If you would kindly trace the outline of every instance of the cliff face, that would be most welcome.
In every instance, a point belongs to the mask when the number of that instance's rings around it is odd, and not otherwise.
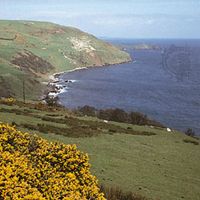
[[[38,95],[40,86],[36,88],[30,81],[37,83],[45,78],[50,74],[57,72],[70,70],[79,67],[100,66],[108,64],[115,64],[129,61],[131,60],[130,56],[126,53],[108,43],[102,41],[91,35],[81,31],[75,28],[62,26],[56,24],[44,22],[22,21],[14,21],[0,20],[0,67],[1,79],[4,83],[0,85],[0,96],[14,95],[15,96],[21,96],[20,92],[21,88],[20,86],[22,79],[25,79],[29,89],[31,91],[30,96],[34,93]],[[9,94],[5,94],[7,90]],[[5,84],[7,88],[5,91]]]

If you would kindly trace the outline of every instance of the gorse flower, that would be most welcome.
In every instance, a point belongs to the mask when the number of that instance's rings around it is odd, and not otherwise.
[[[13,105],[16,101],[16,99],[9,97],[11,98],[2,98],[0,99],[0,103],[8,105]]]
[[[17,199],[38,200],[43,200],[50,199],[54,200],[58,199],[73,200],[81,200],[92,199],[103,200],[105,199],[97,184],[97,179],[90,172],[90,166],[88,162],[88,155],[78,151],[75,145],[67,145],[55,143],[49,143],[45,140],[35,135],[32,135],[18,131],[14,127],[4,124],[0,124],[0,199],[13,200]]]

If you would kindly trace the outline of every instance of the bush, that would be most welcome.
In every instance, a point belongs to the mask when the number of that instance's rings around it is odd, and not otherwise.
[[[147,200],[146,198],[140,195],[135,194],[132,192],[124,192],[119,188],[115,187],[117,188],[111,187],[106,187],[102,185],[101,186],[101,192],[103,192],[104,193],[107,200]]]
[[[188,139],[184,139],[183,142],[188,143],[194,144],[195,145],[199,145],[199,142],[192,140]]]
[[[185,132],[186,135],[193,137],[195,136],[195,132],[190,128],[188,128]]]
[[[129,116],[130,116],[130,123],[133,124],[140,125],[144,125],[148,124],[148,120],[149,121],[146,115],[143,114],[138,112],[131,112]]]
[[[84,200],[91,199],[104,200],[103,194],[98,187],[96,178],[90,172],[90,165],[88,162],[88,155],[78,151],[75,145],[67,145],[55,143],[49,143],[42,138],[18,131],[13,127],[4,124],[0,124],[0,199],[30,199],[35,200],[39,199],[43,200],[47,199]]]
[[[78,108],[78,111],[82,113],[83,115],[92,116],[94,116],[92,117],[96,116],[96,109],[93,107],[86,105],[85,106]]]
[[[16,99],[15,99],[11,97],[9,98],[2,98],[0,99],[0,103],[5,104],[11,106],[16,102]]]
[[[117,109],[112,109],[100,110],[98,113],[97,117],[101,119],[112,121],[121,122],[127,122],[129,121],[129,117],[127,113],[124,110],[116,108]]]
[[[129,121],[129,117],[128,115],[124,110],[116,108],[117,109],[111,110],[110,117],[109,121],[110,119],[110,121],[123,122],[127,122]]]
[[[100,119],[111,121],[119,122],[128,123],[136,125],[151,125],[164,128],[164,126],[160,123],[154,120],[150,119],[145,115],[141,113],[137,112],[132,112],[128,113],[123,110],[118,108],[114,109],[107,109],[103,110],[103,109],[98,110],[93,107],[87,106],[83,106],[85,107],[79,107],[76,111],[75,109],[75,114],[82,115],[95,116],[99,118]]]
[[[112,109],[109,109],[105,110],[99,110],[97,114],[97,117],[100,119],[106,120],[110,120],[110,114],[112,111]]]
[[[53,107],[60,107],[60,106],[58,102],[58,97],[57,96],[53,98],[48,96],[45,98],[45,100],[48,106]]]

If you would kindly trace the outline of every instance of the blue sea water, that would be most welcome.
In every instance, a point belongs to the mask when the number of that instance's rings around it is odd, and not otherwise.
[[[125,50],[131,55],[133,61],[129,63],[119,64],[111,66],[97,67],[63,74],[60,78],[64,80],[76,80],[75,82],[65,83],[68,89],[63,93],[59,95],[60,102],[65,106],[71,108],[75,108],[79,106],[89,105],[98,108],[121,108],[127,111],[138,111],[146,114],[150,117],[159,121],[169,127],[184,131],[188,128],[192,128],[196,133],[200,135],[200,40],[133,40],[115,39],[108,42],[118,45],[122,45]],[[158,49],[142,50],[134,50],[133,45],[142,43],[155,45]]]

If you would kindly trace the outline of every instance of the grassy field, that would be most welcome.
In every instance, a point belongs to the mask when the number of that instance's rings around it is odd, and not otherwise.
[[[55,141],[70,144],[76,144],[78,148],[89,154],[92,167],[92,171],[98,178],[101,184],[110,187],[117,187],[126,192],[131,191],[151,199],[160,200],[180,200],[178,199],[196,200],[200,200],[200,140],[197,138],[193,138],[176,131],[168,132],[164,128],[160,128],[147,126],[137,126],[128,124],[112,122],[106,123],[96,118],[88,117],[77,117],[70,110],[59,108],[49,108],[43,105],[39,104],[17,102],[11,106],[0,103],[0,122],[14,124],[20,130],[35,133],[50,141]],[[46,81],[49,75],[53,73],[73,69],[77,67],[94,66],[124,62],[130,60],[129,55],[110,45],[97,39],[95,37],[74,28],[61,26],[55,24],[44,22],[20,21],[11,21],[1,20],[0,25],[0,96],[14,96],[20,100],[23,95],[22,85],[25,81],[26,98],[31,99],[36,99],[41,93],[44,86],[41,82]]]
[[[199,188],[200,186],[200,140],[187,136],[182,133],[173,130],[173,132],[167,132],[166,129],[144,126],[138,126],[127,124],[113,122],[105,123],[101,120],[89,117],[78,117],[69,111],[64,109],[51,109],[47,108],[43,109],[39,106],[32,104],[27,104],[17,103],[11,106],[0,104],[0,121],[15,124],[19,129],[40,135],[50,141],[56,141],[68,144],[77,144],[78,148],[89,154],[92,167],[92,173],[97,176],[101,184],[111,187],[118,187],[124,191],[130,191],[148,197],[149,199],[162,200],[177,200],[181,199],[194,200],[199,200],[200,194]]]
[[[32,99],[37,98],[42,91],[42,81],[47,81],[50,74],[70,70],[78,67],[99,66],[109,64],[113,64],[130,61],[130,57],[128,54],[113,46],[75,28],[62,26],[56,24],[45,22],[21,21],[16,21],[0,20],[0,92],[0,96],[14,96],[21,99],[21,88],[22,80],[25,80],[27,98]]]

